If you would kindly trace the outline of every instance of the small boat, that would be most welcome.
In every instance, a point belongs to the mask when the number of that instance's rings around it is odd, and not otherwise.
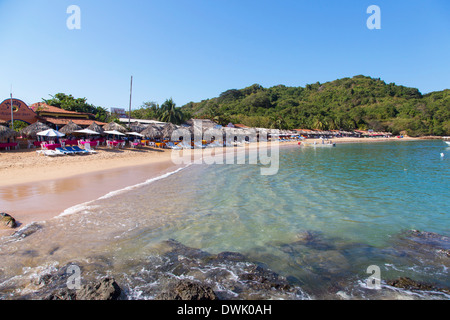
[[[450,146],[450,137],[443,137],[443,141],[449,146]]]

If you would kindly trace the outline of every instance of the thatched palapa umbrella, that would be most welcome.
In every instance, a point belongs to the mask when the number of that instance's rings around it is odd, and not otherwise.
[[[177,128],[177,126],[171,123],[167,123],[163,128],[161,132],[163,138],[166,139],[170,139],[172,138],[172,134]]]
[[[126,128],[119,124],[115,122],[111,122],[102,127],[106,131],[118,131],[123,133],[127,132]]]
[[[130,130],[135,132],[140,133],[147,128],[147,126],[138,122],[134,122],[132,125],[131,123]]]
[[[161,131],[156,125],[150,124],[146,129],[140,132],[140,133],[146,137],[151,139],[160,138],[162,137],[162,135]]]
[[[15,137],[19,135],[19,133],[5,126],[0,125],[0,139]]]
[[[45,124],[42,123],[38,121],[31,125],[21,130],[20,133],[21,134],[25,136],[36,137],[37,135],[37,133],[50,129],[50,127]]]
[[[65,134],[66,135],[72,134],[75,131],[83,129],[79,126],[80,125],[75,124],[71,119],[68,124],[59,130],[61,132]]]
[[[87,129],[94,131],[100,134],[101,136],[104,133],[104,129],[95,122],[93,122]]]

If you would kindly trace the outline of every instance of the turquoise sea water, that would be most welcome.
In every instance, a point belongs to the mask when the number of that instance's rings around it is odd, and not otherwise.
[[[186,213],[185,217],[167,232],[186,244],[214,251],[225,250],[244,250],[273,241],[286,241],[302,230],[313,230],[352,241],[362,242],[375,246],[383,246],[388,238],[403,230],[416,229],[448,235],[450,230],[449,210],[450,190],[450,154],[440,142],[411,142],[369,144],[342,144],[335,148],[280,148],[280,168],[278,174],[271,176],[261,176],[258,165],[195,165],[165,181],[173,187],[173,191],[161,189],[157,191],[159,204],[165,201],[175,202],[179,211]],[[155,192],[151,184],[147,189],[135,193]],[[440,152],[448,153],[448,157],[440,158]]]
[[[299,285],[309,294],[321,296],[331,286],[345,278],[348,283],[343,287],[357,286],[368,276],[366,270],[369,265],[381,266],[382,279],[405,276],[449,286],[448,261],[428,254],[430,250],[421,250],[402,240],[402,233],[414,229],[450,236],[450,150],[440,141],[386,142],[359,144],[340,144],[335,148],[301,148],[297,146],[281,147],[279,171],[275,176],[261,176],[259,165],[193,165],[163,179],[90,203],[79,212],[48,223],[44,227],[41,235],[30,237],[29,246],[35,249],[47,246],[49,235],[58,238],[65,250],[53,250],[51,257],[43,255],[33,263],[40,265],[56,261],[62,265],[68,261],[95,261],[109,256],[114,262],[105,267],[109,272],[121,274],[131,287],[136,286],[132,275],[143,268],[137,261],[148,258],[161,241],[173,239],[184,245],[216,254],[225,251],[238,252],[291,280],[293,284]],[[72,239],[76,239],[76,245],[67,246]]]

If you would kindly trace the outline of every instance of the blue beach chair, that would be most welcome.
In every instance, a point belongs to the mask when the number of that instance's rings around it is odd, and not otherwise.
[[[79,154],[89,154],[89,151],[82,149],[81,148],[77,146],[73,146],[72,149],[74,151]]]

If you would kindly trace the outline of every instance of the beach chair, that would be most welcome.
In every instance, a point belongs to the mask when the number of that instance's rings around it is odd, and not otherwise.
[[[58,150],[61,148],[57,148],[54,150],[48,150],[50,151],[54,151],[51,153],[55,153],[58,156],[66,156],[67,154],[67,153],[61,150]]]
[[[180,146],[174,144],[176,143],[173,142],[169,142],[166,144],[168,148],[175,150],[179,150],[184,149]]]
[[[202,149],[206,147],[200,142],[194,142],[194,148],[198,149]]]
[[[68,146],[64,148],[60,148],[62,149],[70,155],[76,155],[80,153],[81,152],[79,152],[74,149],[77,146],[68,147]]]
[[[41,150],[37,152],[39,153],[37,154],[41,154],[49,157],[53,157],[60,156],[61,154],[54,150]]]
[[[213,148],[222,147],[224,146],[220,144],[219,141],[215,140],[215,141],[209,144],[209,147]]]
[[[88,154],[89,152],[89,151],[79,148],[81,147],[74,146],[70,149],[68,150],[71,150],[79,154]],[[89,145],[90,144],[85,144],[85,146]]]
[[[178,146],[184,149],[192,149],[192,146],[184,141],[180,143],[179,142]]]
[[[66,148],[56,148],[55,151],[60,155],[64,154],[65,155],[74,155],[75,153],[75,152],[67,150]]]
[[[91,149],[91,145],[90,144],[86,144],[85,147],[85,151],[87,151],[89,153],[93,154],[97,153],[95,150]]]

